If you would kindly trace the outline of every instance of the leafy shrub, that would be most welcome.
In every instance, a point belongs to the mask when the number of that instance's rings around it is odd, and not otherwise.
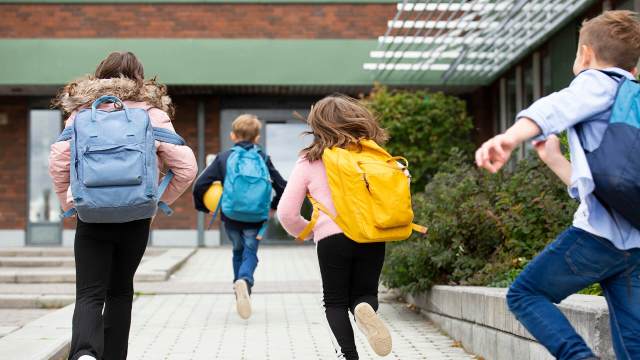
[[[438,170],[441,164],[447,160],[451,147],[456,147],[466,154],[470,154],[474,146],[469,133],[473,127],[472,122],[466,111],[466,105],[464,101],[455,97],[441,93],[430,93],[423,91],[389,91],[386,87],[376,86],[370,95],[364,99],[370,108],[377,116],[382,126],[387,129],[391,138],[386,147],[392,154],[405,156],[409,161],[412,175],[412,191],[422,191],[429,180]]]
[[[476,169],[463,151],[453,150],[449,159],[426,187],[424,192],[414,195],[415,222],[429,226],[429,233],[426,237],[414,236],[405,242],[390,244],[382,278],[388,286],[401,288],[408,291],[422,291],[435,284],[457,284],[506,286],[519,272],[529,260],[539,252],[570,223],[577,204],[568,197],[565,186],[536,157],[519,161],[513,173],[487,174]]]

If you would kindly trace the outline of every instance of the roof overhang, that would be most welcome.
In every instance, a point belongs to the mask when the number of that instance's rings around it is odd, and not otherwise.
[[[431,78],[436,71],[442,84],[461,85],[486,85],[532,50],[539,46],[556,31],[595,2],[595,0],[540,0],[536,1],[518,0],[439,0],[412,2],[406,0],[397,5],[398,10],[394,18],[388,22],[388,31],[380,37],[376,49],[370,52],[370,58],[362,67],[374,73],[377,80],[383,82],[393,77],[394,81],[401,79],[413,83],[427,75]]]
[[[377,40],[320,40],[266,39],[5,39],[0,41],[0,87],[23,86],[59,86],[84,74],[91,73],[95,67],[109,52],[126,50],[135,52],[144,64],[146,76],[158,75],[160,81],[169,85],[186,86],[371,86],[375,80],[372,73],[363,69],[361,64],[367,61],[370,49],[376,46]],[[396,82],[392,75],[388,80],[389,84],[429,86],[441,83],[437,72],[428,72],[415,83],[403,81]]]

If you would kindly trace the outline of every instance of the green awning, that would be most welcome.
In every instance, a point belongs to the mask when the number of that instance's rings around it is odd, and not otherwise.
[[[112,51],[134,51],[143,62],[147,76],[158,75],[160,81],[170,85],[334,85],[338,86],[371,85],[374,81],[374,73],[364,70],[362,65],[368,58],[370,49],[378,43],[374,40],[313,40],[251,39],[8,39],[0,41],[0,85],[61,85],[78,76],[92,72],[99,61]],[[441,82],[439,72],[427,72],[414,82],[391,78],[385,83],[408,85],[414,84],[427,85],[437,85]]]

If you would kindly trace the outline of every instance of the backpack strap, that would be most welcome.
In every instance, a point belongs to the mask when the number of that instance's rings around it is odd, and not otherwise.
[[[321,211],[335,221],[336,217],[332,215],[328,209],[323,205],[316,200],[309,194],[307,194],[307,198],[309,199],[313,206],[313,210],[310,221],[300,234],[296,238],[296,240],[303,241],[309,236],[318,220]]]
[[[626,78],[627,77],[623,75],[613,71],[601,70],[596,70],[604,74],[617,81],[619,81]]]
[[[161,182],[158,187],[158,193],[157,198],[160,199],[168,187],[171,181],[174,177],[174,173],[170,170],[168,170],[166,175],[163,178]],[[171,216],[173,214],[173,210],[163,201],[158,201],[158,208],[162,210],[167,216]]]
[[[184,139],[175,132],[164,128],[153,127],[153,131],[154,139],[158,141],[172,144],[177,145],[185,145],[186,143]],[[160,183],[158,189],[158,199],[160,199],[168,187],[171,181],[175,176],[173,172],[169,170]],[[167,216],[171,216],[173,214],[173,210],[163,201],[159,201],[158,204],[159,209],[163,211]]]
[[[73,132],[73,126],[68,126],[66,127],[65,127],[58,137],[56,141],[57,142],[66,141],[71,140]]]
[[[186,141],[179,135],[175,132],[164,128],[153,127],[153,133],[155,140],[176,145],[186,145]]]
[[[309,199],[313,206],[313,210],[311,218],[309,222],[305,228],[301,231],[295,239],[299,241],[303,241],[309,236],[318,220],[320,212],[324,213],[331,218],[335,223],[336,217],[332,215],[326,207],[317,201],[309,194],[307,194],[307,198]],[[419,233],[423,235],[427,234],[428,228],[424,226],[413,223],[411,225],[412,230]]]

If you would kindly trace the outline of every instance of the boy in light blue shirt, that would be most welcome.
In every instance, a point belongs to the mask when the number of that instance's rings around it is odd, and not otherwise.
[[[576,76],[569,87],[541,99],[517,115],[518,121],[508,130],[484,143],[476,153],[476,165],[495,173],[507,162],[512,151],[522,142],[534,138],[534,146],[542,160],[568,185],[570,195],[581,202],[574,216],[574,223],[528,265],[510,288],[507,297],[509,308],[536,339],[558,359],[596,359],[594,354],[553,303],[558,303],[568,296],[594,283],[600,283],[608,302],[614,350],[618,359],[640,359],[640,231],[619,214],[603,205],[593,193],[595,187],[585,154],[598,148],[606,130],[619,83],[623,78],[634,79],[637,73],[636,65],[640,56],[640,23],[637,14],[627,11],[610,11],[584,23],[580,33],[579,46],[573,70]],[[563,157],[556,134],[568,130],[571,163]]]

